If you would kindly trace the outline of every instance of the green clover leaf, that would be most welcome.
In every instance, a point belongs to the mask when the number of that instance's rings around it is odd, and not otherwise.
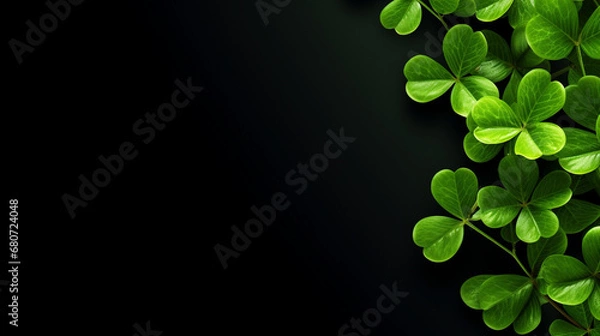
[[[485,59],[471,74],[484,77],[495,83],[503,80],[512,74],[514,67],[513,55],[508,44],[504,38],[498,34],[490,30],[482,30],[488,45],[488,51]]]
[[[581,125],[593,131],[595,130],[597,122],[598,116],[600,116],[600,78],[595,76],[587,76],[579,79],[576,85],[569,85],[566,89],[566,97],[564,109],[568,116]]]
[[[468,280],[464,282],[460,289],[460,294],[462,299],[466,305],[473,309],[478,310],[482,310],[479,298],[480,289],[482,284],[486,281],[495,275],[478,275],[468,279]]]
[[[571,199],[566,205],[556,210],[555,213],[558,217],[561,228],[568,234],[575,234],[581,232],[587,228],[600,218],[600,206],[587,201],[576,199]]]
[[[438,203],[447,211],[459,219],[442,216],[433,216],[424,218],[417,223],[413,231],[413,239],[416,245],[423,247],[424,256],[429,260],[435,262],[443,262],[448,260],[456,254],[462,243],[465,224],[477,199],[478,182],[476,175],[470,170],[463,167],[454,172],[450,170],[442,170],[433,177],[431,184],[431,192]]]
[[[420,3],[416,0],[394,0],[386,6],[381,12],[380,17],[380,21],[383,27],[387,29],[393,29],[400,35],[406,35],[410,34],[416,30],[420,24],[422,16],[422,9]]]
[[[569,306],[564,306],[565,312],[576,321],[579,325],[586,329],[581,329],[574,325],[563,320],[555,320],[551,325],[549,331],[552,336],[569,336],[582,335],[580,336],[589,335],[600,335],[600,328],[596,329],[592,328],[594,321],[594,317],[591,313],[588,304],[579,304],[581,305]]]
[[[516,65],[521,68],[531,68],[540,65],[544,60],[544,58],[535,53],[532,49],[527,39],[526,30],[526,25],[516,27],[511,37],[511,49],[513,57],[516,61]]]
[[[559,60],[567,57],[578,43],[579,24],[579,20],[577,8],[572,0],[535,0],[534,3],[537,15],[528,22],[526,28],[526,34],[527,40],[532,50],[540,57],[551,60]]]
[[[558,153],[565,146],[566,138],[562,128],[555,124],[542,121],[552,116],[563,107],[565,99],[565,91],[563,85],[556,81],[550,81],[551,77],[547,70],[535,69],[525,75],[519,84],[517,91],[517,102],[512,107],[500,99],[493,97],[483,97],[475,105],[473,111],[473,119],[478,126],[473,133],[476,139],[485,144],[499,144],[504,143],[518,136],[515,145],[515,153],[532,160],[545,156],[550,156]]]
[[[457,10],[457,9],[459,5],[459,0],[430,0],[430,2],[432,6],[435,11],[441,14],[448,14],[452,13]]]
[[[527,245],[527,253],[528,263],[534,275],[538,273],[543,262],[548,256],[556,254],[564,254],[567,248],[568,242],[566,233],[562,230],[558,230],[558,232],[553,236],[549,238],[542,238],[535,243]]]
[[[565,128],[564,132],[566,136],[566,144],[562,150],[555,155],[559,158],[559,161],[561,167],[570,173],[579,175],[591,173],[592,172],[600,167],[600,141],[595,134],[582,130],[574,128]]]
[[[600,59],[600,11],[597,7],[593,14],[589,17],[581,30],[579,28],[580,19],[578,13],[578,9],[574,2],[570,0],[555,0],[551,1],[541,0],[535,0],[535,8],[537,15],[527,22],[526,33],[527,40],[533,51],[540,57],[551,60],[558,60],[566,58],[576,46],[579,54],[582,50],[590,57],[596,59]]]
[[[511,77],[504,90],[502,99],[508,104],[513,104],[517,102],[517,97],[518,87],[523,77],[518,71],[513,71]]]
[[[512,6],[509,11],[509,24],[514,28],[519,26],[523,26],[536,15],[535,7],[533,6],[533,2],[530,0],[515,0]]]
[[[484,144],[478,141],[473,134],[473,132],[477,127],[473,119],[472,114],[469,114],[466,120],[469,131],[466,135],[463,141],[463,146],[466,154],[472,161],[480,163],[489,161],[495,157],[502,149],[504,145],[492,145]]]
[[[541,305],[538,292],[534,288],[530,278],[514,275],[498,275],[494,276],[484,275],[474,277],[466,281],[461,288],[461,297],[468,306],[476,309],[483,310],[483,319],[486,325],[494,330],[503,330],[512,324],[515,331],[520,334],[525,334],[534,330],[541,323]]]
[[[573,182],[571,188],[575,195],[580,195],[588,192],[592,190],[598,186],[600,186],[600,169],[599,169],[591,173],[583,175],[572,175]]]
[[[418,102],[425,103],[438,98],[454,86],[451,96],[452,109],[460,115],[465,117],[470,113],[478,99],[485,96],[499,97],[498,89],[489,79],[478,76],[465,77],[483,62],[487,53],[487,42],[482,32],[473,32],[472,28],[467,25],[459,24],[449,30],[443,42],[443,52],[447,63],[452,73],[428,56],[418,55],[410,59],[404,67],[404,74],[407,79],[406,90],[409,97]]]
[[[475,0],[460,0],[457,9],[455,10],[453,14],[460,17],[470,17],[474,15],[476,11],[477,8]]]
[[[584,263],[573,257],[561,255],[553,255],[546,258],[541,267],[540,275],[547,284],[547,292],[549,297],[555,301],[565,305],[579,305],[587,301],[591,313],[597,320],[600,316],[600,277],[597,276],[600,274],[600,227],[595,227],[588,231],[583,238],[582,248]]]
[[[570,188],[571,182],[570,175],[562,171],[554,171],[548,174],[537,183],[539,173],[537,163],[515,155],[509,155],[502,159],[499,166],[500,179],[506,189],[494,186],[483,187],[478,194],[478,203],[481,210],[481,220],[490,228],[502,228],[517,218],[516,227],[516,234],[519,239],[528,243],[535,243],[541,238],[549,238],[555,235],[559,228],[559,219],[551,210],[563,206],[570,200],[572,193]]]
[[[494,21],[498,19],[508,12],[512,5],[514,0],[476,0],[477,9],[476,14],[477,19],[483,22],[490,22]]]
[[[595,59],[600,59],[600,7],[598,7],[591,16],[586,23],[583,28],[581,32],[581,47],[584,52],[591,57]]]

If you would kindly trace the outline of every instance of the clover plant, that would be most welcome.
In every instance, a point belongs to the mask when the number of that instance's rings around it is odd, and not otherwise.
[[[418,30],[424,10],[434,16],[446,30],[442,45],[444,64],[424,55],[417,55],[408,60],[404,68],[407,95],[416,102],[428,103],[449,93],[449,108],[465,120],[466,126],[463,148],[467,157],[477,163],[498,162],[499,185],[480,186],[476,174],[469,168],[445,169],[435,174],[431,182],[431,194],[447,214],[426,217],[417,222],[413,231],[413,241],[423,249],[424,258],[436,263],[448,261],[460,250],[467,229],[474,231],[508,254],[521,270],[520,274],[482,274],[467,279],[460,289],[460,297],[469,308],[482,311],[483,322],[492,330],[512,329],[519,335],[529,334],[538,328],[542,320],[542,306],[549,303],[562,317],[550,323],[549,333],[553,336],[600,336],[600,168],[600,0],[428,0],[393,0],[380,12],[381,25],[403,36]],[[478,31],[466,24],[450,25],[445,18],[449,15],[476,18],[484,27],[488,22],[499,21],[493,27],[504,25],[513,32],[508,37],[491,29]],[[578,243],[568,251],[574,255],[566,255],[570,241]]]

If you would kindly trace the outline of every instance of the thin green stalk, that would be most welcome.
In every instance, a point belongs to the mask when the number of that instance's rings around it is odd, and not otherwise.
[[[546,295],[544,295],[544,297],[554,308],[570,322],[575,326],[581,329],[586,330],[588,330],[582,326],[570,316],[554,301]]]
[[[449,30],[449,26],[447,24],[440,15],[427,5],[421,0],[417,0],[421,5],[422,6],[438,19],[443,25],[446,30]]]
[[[467,227],[468,226],[487,239],[496,245],[511,256],[517,263],[521,268],[523,271],[529,278],[533,279],[533,278],[531,274],[526,268],[520,260],[516,254],[516,253],[510,250],[490,236],[481,230],[471,223],[470,222],[466,222]]]
[[[581,48],[581,46],[579,45],[576,46],[577,51],[579,64],[581,68],[583,76],[586,76],[586,72],[585,67],[583,60]]]
[[[568,66],[552,74],[552,79],[556,79],[555,78],[560,76],[566,73],[572,69],[573,69],[573,66],[571,65]]]
[[[597,7],[600,7],[600,2],[599,4],[598,0],[594,0],[594,4],[595,3]]]

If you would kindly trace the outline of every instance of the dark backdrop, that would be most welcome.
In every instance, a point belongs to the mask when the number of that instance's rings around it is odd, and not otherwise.
[[[467,309],[458,292],[463,281],[476,274],[519,271],[510,258],[469,230],[463,248],[451,261],[438,265],[427,261],[412,240],[412,227],[421,217],[445,214],[429,193],[430,178],[441,169],[473,168],[484,185],[496,181],[495,164],[477,165],[468,160],[462,150],[465,121],[451,111],[447,94],[437,103],[423,105],[412,102],[404,93],[403,65],[413,53],[426,53],[442,62],[436,40],[440,25],[424,12],[425,21],[414,34],[403,38],[381,27],[378,14],[388,1],[293,1],[264,22],[252,1],[140,1],[105,2],[88,0],[77,6],[19,65],[7,42],[11,39],[26,41],[26,20],[38,21],[48,10],[43,0],[4,3],[5,76],[3,117],[5,199],[20,199],[20,331],[31,336],[34,329],[61,335],[133,335],[148,322],[163,335],[248,334],[337,335],[341,326],[375,306],[383,284],[409,294],[369,332],[373,335],[503,335],[485,328],[479,312]],[[232,225],[239,227],[254,216],[249,208],[267,204],[276,192],[284,192],[292,204],[237,258],[231,258],[225,271],[214,250],[216,243],[231,247]],[[81,173],[88,178],[102,165],[97,157],[115,155],[124,141],[132,141],[139,153],[84,207],[78,207],[72,220],[61,197],[67,194],[78,197]],[[131,130],[136,121],[170,99],[176,78],[205,88],[146,146]],[[323,150],[329,131],[340,132],[357,139],[298,196],[284,178],[289,171]],[[8,293],[5,287],[1,293],[4,328]]]

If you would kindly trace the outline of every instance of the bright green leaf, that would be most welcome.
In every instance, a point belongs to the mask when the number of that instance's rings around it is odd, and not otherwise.
[[[546,258],[541,267],[540,275],[547,283],[547,287],[548,295],[554,300],[562,304],[569,305],[577,305],[585,302],[590,295],[595,286],[595,282],[590,271],[587,266],[575,258],[569,256],[559,255],[553,255]]]
[[[583,238],[582,247],[583,256],[586,263],[590,270],[597,274],[600,273],[600,225],[588,231]]]
[[[493,82],[486,78],[478,76],[471,76],[458,80],[451,93],[451,104],[455,112],[465,118],[472,110],[477,101],[481,98],[487,96],[499,97],[499,90]]]
[[[506,142],[513,138],[521,132],[521,124],[518,117],[510,106],[500,99],[493,97],[483,97],[476,103],[472,113],[474,119],[478,126],[474,131],[474,135],[480,142],[488,144],[498,144]]]
[[[596,285],[592,293],[588,299],[588,306],[592,315],[597,319],[600,320],[600,280],[596,280]],[[597,327],[600,327],[600,324],[597,324]]]
[[[448,14],[452,13],[457,10],[459,4],[459,0],[430,0],[430,2],[432,6],[435,11],[441,14]]]
[[[395,29],[396,32],[401,35],[407,35],[415,31],[420,24],[422,15],[422,10],[420,5],[417,0],[394,0],[386,6],[382,11],[380,15],[380,21],[384,28],[389,29]]]
[[[571,173],[580,175],[590,173],[600,167],[600,143],[594,134],[586,131],[574,128],[563,128],[566,135],[566,146],[558,153],[556,155],[559,159],[560,165],[567,171]]]
[[[515,148],[515,153],[523,156],[531,160],[534,160],[542,156],[551,156],[557,154],[565,146],[566,140],[566,136],[562,128],[553,123],[547,122],[538,122],[527,126],[527,128],[518,136]]]
[[[477,200],[478,185],[477,176],[470,170],[465,168],[461,168],[454,172],[448,169],[438,172],[433,178],[431,184],[431,190],[432,194],[438,203],[447,211],[458,218],[463,219],[467,219],[470,214],[471,209]]]
[[[443,52],[448,65],[456,77],[460,78],[471,72],[484,61],[487,54],[487,42],[482,32],[474,32],[470,26],[463,24],[458,24],[450,29],[445,36],[443,43]]]
[[[491,22],[496,20],[503,16],[510,8],[514,0],[494,0],[490,5],[484,6],[477,6],[476,16],[480,21],[485,22]]]
[[[594,12],[587,22],[584,26],[581,33],[581,46],[584,52],[589,56],[595,59],[600,59],[600,6]]]
[[[528,206],[523,208],[517,220],[516,227],[516,234],[521,240],[527,243],[536,243],[541,237],[548,238],[556,234],[559,228],[559,221],[555,214],[549,210],[537,208],[532,206]]]
[[[499,82],[511,75],[514,69],[512,55],[509,45],[503,37],[491,30],[482,31],[486,39],[488,47],[488,52],[485,59],[473,72],[474,75],[482,76],[494,82]]]
[[[509,11],[509,21],[510,25],[514,28],[525,24],[536,15],[536,12],[532,0],[515,0],[514,3]]]
[[[429,260],[435,262],[443,262],[448,260],[455,255],[462,243],[464,231],[463,223],[455,219],[442,216],[433,216],[424,218],[417,223],[413,231],[413,239],[416,245],[424,248],[423,252],[425,257]]]
[[[487,280],[493,276],[491,275],[478,275],[471,278],[464,282],[460,290],[460,294],[462,299],[466,305],[473,309],[480,310],[482,309],[479,302],[479,290],[482,284]]]
[[[527,73],[523,78],[519,86],[517,100],[524,110],[527,116],[524,122],[534,122],[543,121],[551,117],[563,107],[565,103],[565,90],[561,83],[557,81],[551,81],[551,77],[550,73],[542,69],[534,69]]]
[[[454,83],[454,78],[446,69],[434,60],[427,56],[421,55],[417,55],[410,59],[406,64],[404,68],[404,74],[408,81],[406,84],[406,93],[414,100],[421,103],[425,103],[433,100],[444,94]]]
[[[556,170],[546,175],[539,183],[533,193],[530,204],[539,207],[546,209],[555,209],[568,203],[572,196],[572,190],[570,189],[571,179],[569,174],[561,170]]]
[[[538,14],[526,24],[526,34],[527,40],[531,48],[539,56],[551,60],[559,60],[567,57],[575,45],[578,37],[579,23],[578,11],[572,0],[565,0],[539,1],[535,1],[535,8]]]
[[[479,163],[487,162],[496,157],[498,153],[503,149],[503,145],[499,144],[495,145],[490,145],[484,144],[478,141],[475,137],[471,131],[465,137],[463,142],[463,146],[466,154],[472,161]]]
[[[499,228],[504,226],[511,222],[518,214],[521,209],[521,207],[518,202],[511,193],[504,189],[496,186],[488,186],[481,189],[478,194],[478,201],[481,211],[481,219],[488,227],[495,228]]]

